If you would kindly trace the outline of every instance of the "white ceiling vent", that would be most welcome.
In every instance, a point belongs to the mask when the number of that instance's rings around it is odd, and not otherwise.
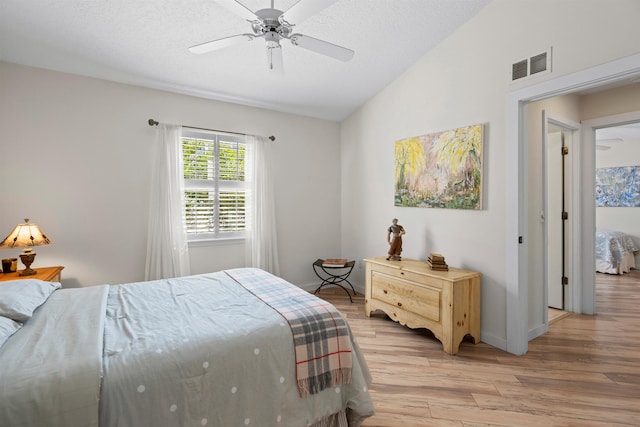
[[[552,50],[550,47],[548,50],[543,52],[518,61],[512,64],[512,81],[519,80],[530,76],[549,73],[551,70],[551,56]]]

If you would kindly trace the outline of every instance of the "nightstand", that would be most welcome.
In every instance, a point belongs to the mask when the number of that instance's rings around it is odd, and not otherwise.
[[[34,269],[38,272],[34,275],[24,276],[19,276],[19,269],[17,272],[5,273],[0,273],[0,282],[12,280],[31,279],[37,279],[45,281],[54,282],[61,282],[61,271],[65,268],[62,266],[54,266],[52,267],[39,267]]]

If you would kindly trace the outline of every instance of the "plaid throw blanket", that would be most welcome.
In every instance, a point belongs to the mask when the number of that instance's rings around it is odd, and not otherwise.
[[[318,393],[326,388],[351,383],[352,349],[348,327],[345,320],[333,305],[277,277],[258,269],[238,269],[226,271],[226,274],[250,292],[281,314],[290,325],[293,336],[296,360],[297,387],[301,397]]]

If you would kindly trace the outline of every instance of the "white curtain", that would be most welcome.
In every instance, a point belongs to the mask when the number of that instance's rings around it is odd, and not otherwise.
[[[188,244],[184,221],[184,201],[183,161],[180,144],[181,127],[177,125],[170,125],[160,124],[157,129],[156,139],[154,149],[151,184],[145,280],[152,280],[184,276],[190,274]]]
[[[246,242],[246,262],[248,266],[262,269],[279,276],[279,265],[277,245],[277,236],[275,212],[274,187],[272,174],[274,143],[264,137],[254,136],[247,136],[248,160],[247,177],[249,188],[247,194],[247,224],[248,234]]]

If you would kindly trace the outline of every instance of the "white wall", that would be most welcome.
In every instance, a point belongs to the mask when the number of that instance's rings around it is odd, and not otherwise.
[[[53,245],[38,248],[34,266],[63,265],[63,286],[86,286],[103,283],[120,283],[143,280],[145,259],[150,171],[149,152],[154,142],[155,130],[146,124],[149,117],[163,122],[254,134],[276,136],[276,198],[281,275],[291,282],[307,287],[317,282],[311,265],[318,257],[340,257],[340,196],[338,191],[326,191],[327,188],[340,188],[339,127],[337,123],[136,87],[0,62],[0,233],[2,238],[27,216],[53,239]],[[244,265],[244,245],[216,245],[190,249],[192,273],[201,273]],[[17,256],[18,249],[1,251],[2,257]]]
[[[635,21],[640,12],[640,2],[629,0],[554,1],[550,0],[522,1],[494,0],[465,25],[422,59],[344,122],[341,129],[344,187],[342,201],[343,253],[358,259],[385,255],[384,231],[393,217],[398,217],[407,232],[404,256],[423,260],[431,250],[443,253],[450,265],[482,272],[482,340],[502,348],[506,348],[505,198],[506,146],[518,142],[505,140],[506,118],[505,112],[506,96],[510,91],[636,53],[640,50],[636,41],[640,36],[640,30]],[[484,209],[480,211],[449,210],[393,207],[394,142],[402,138],[475,124],[486,123],[484,163]],[[543,51],[553,45],[553,73],[510,84],[511,63],[524,57]],[[362,285],[365,276],[360,268],[356,277]]]

